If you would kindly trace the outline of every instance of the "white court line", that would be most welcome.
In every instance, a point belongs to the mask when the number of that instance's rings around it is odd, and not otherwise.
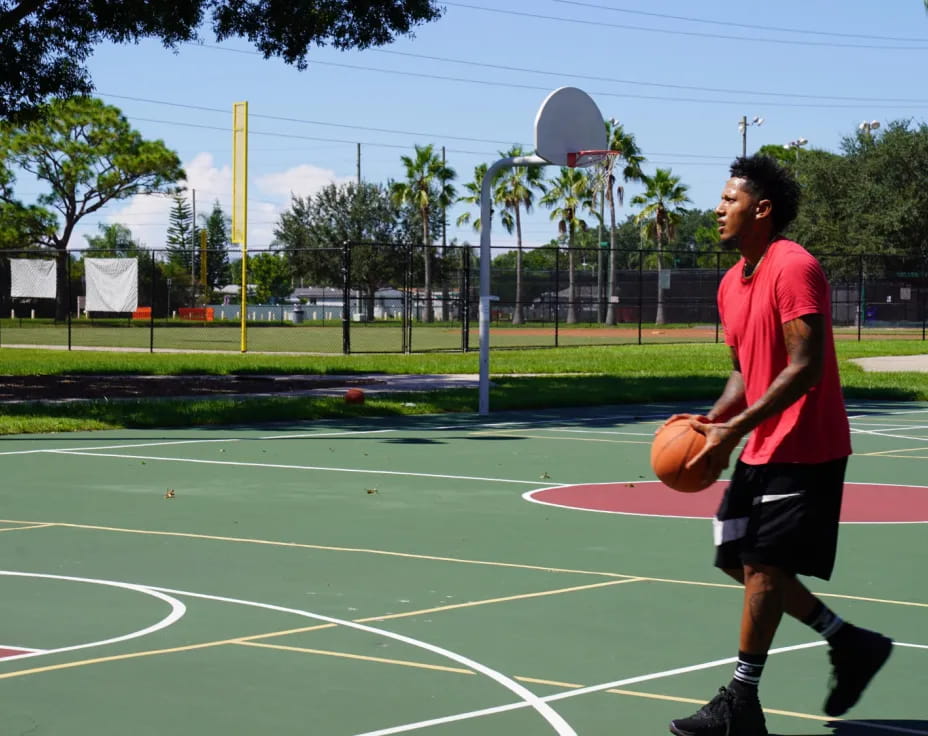
[[[240,442],[241,440],[237,438],[230,438],[226,439],[207,439],[166,441],[143,443],[134,443],[114,445],[98,445],[86,447],[66,448],[50,448],[4,452],[0,452],[0,456],[13,455],[22,455],[48,453],[54,453],[64,450],[72,451],[112,449],[129,449],[139,447],[146,447],[180,445],[191,444]]]
[[[157,623],[142,629],[117,637],[75,645],[45,650],[35,650],[19,655],[4,658],[0,661],[7,662],[50,654],[54,654],[107,645],[142,637],[170,626],[185,615],[186,607],[182,602],[161,591],[143,586],[120,582],[80,577],[0,570],[0,576],[35,578],[87,583],[124,589],[144,594],[165,601],[171,608],[171,612]]]
[[[615,435],[623,435],[638,436],[653,437],[655,432],[630,432],[626,431],[574,429],[562,428],[547,428],[542,430],[543,431],[567,433],[590,434]]]
[[[905,439],[922,442],[928,442],[928,437],[916,437],[905,435],[895,434],[891,434],[881,430],[874,431],[858,429],[853,427],[851,429],[852,434],[860,434],[878,437],[893,438]]]
[[[639,683],[712,668],[737,662],[737,657],[730,657],[700,664],[622,679],[603,684],[570,690],[540,698],[546,703]],[[387,736],[451,722],[457,722],[519,709],[526,707],[524,703],[513,703],[506,705],[472,711],[369,732],[365,732],[355,736]],[[827,641],[816,641],[803,644],[781,647],[769,650],[769,654],[777,654],[827,645]],[[881,729],[905,733],[924,734],[923,731],[880,725]],[[928,645],[894,642],[894,646],[928,649]],[[858,723],[853,720],[846,723]]]
[[[36,653],[34,652],[44,653],[47,651],[33,648],[16,645],[6,645],[0,644],[0,649],[4,649],[17,650],[21,651],[25,653]],[[14,657],[8,657],[6,658],[0,658],[0,662],[4,661],[7,659],[11,659]],[[20,656],[19,654],[14,656]]]
[[[546,703],[556,701],[624,686],[707,669],[737,662],[737,656],[735,656],[694,665],[641,675],[592,686],[575,689],[539,698]],[[523,703],[512,703],[504,705],[446,716],[384,729],[357,734],[356,736],[387,736],[451,722],[456,722],[520,709],[527,706]],[[808,643],[771,649],[768,654],[774,654],[826,645],[825,640]]]
[[[85,456],[139,460],[145,460],[202,464],[226,466],[318,471],[363,474],[432,478],[531,485],[538,485],[536,481],[456,475],[423,473],[372,469],[361,469],[319,466],[297,465],[248,462],[227,461],[187,458],[120,454],[112,453],[101,453],[71,450],[55,450],[54,454]]]
[[[559,736],[578,736],[569,724],[542,699],[519,683],[503,674],[465,656],[432,644],[397,633],[346,620],[339,619],[307,611],[251,601],[151,586],[142,586],[153,592],[157,591],[161,593],[254,607],[284,613],[292,614],[358,630],[395,640],[422,649],[427,650],[477,671],[491,679],[521,698],[517,707],[529,707],[533,709],[552,726]]]
[[[856,414],[848,417],[852,419],[873,417],[884,416],[890,416],[908,414],[928,413],[928,409],[906,409],[908,410],[888,411],[881,411],[872,413]]]
[[[66,448],[49,448],[4,452],[0,452],[0,456],[9,455],[20,455],[50,453],[56,453],[62,451],[76,452],[81,451],[91,451],[109,449],[130,449],[146,447],[217,443],[232,443],[246,441],[240,438],[175,440],[141,443],[126,443],[115,445],[99,445],[86,447]],[[262,436],[255,440],[269,440],[314,437],[326,437],[391,432],[400,431],[396,429],[380,429],[376,430],[364,430],[326,433]]]
[[[379,429],[375,430],[364,430],[322,433],[312,433],[292,434],[263,436],[256,438],[260,440],[294,439],[301,438],[332,437],[335,436],[346,436],[395,432],[400,431],[397,429]]]

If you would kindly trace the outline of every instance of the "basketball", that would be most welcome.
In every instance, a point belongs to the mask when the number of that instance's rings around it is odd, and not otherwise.
[[[356,388],[349,388],[344,395],[344,399],[346,403],[357,404],[363,404],[365,400],[364,392],[360,389]]]
[[[688,419],[677,419],[661,428],[655,436],[651,448],[651,466],[657,477],[667,486],[680,492],[695,492],[703,490],[714,482],[715,478],[706,479],[707,461],[703,459],[690,469],[686,469],[686,463],[703,449],[706,437],[691,427]]]

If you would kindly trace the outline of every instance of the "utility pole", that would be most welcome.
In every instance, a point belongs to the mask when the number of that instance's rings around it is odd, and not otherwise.
[[[192,306],[196,306],[196,260],[195,256],[197,249],[196,206],[196,191],[192,188],[192,222],[191,245],[190,257],[191,263],[191,289],[193,297],[193,302]]]
[[[360,190],[361,182],[361,144],[362,143],[358,142],[356,152],[356,178],[357,186]]]

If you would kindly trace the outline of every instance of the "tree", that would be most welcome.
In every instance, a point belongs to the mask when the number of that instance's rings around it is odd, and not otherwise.
[[[431,230],[429,226],[430,216],[436,209],[445,209],[455,200],[455,190],[450,183],[456,176],[455,171],[446,165],[434,151],[433,145],[415,146],[415,156],[402,156],[401,160],[406,171],[406,182],[393,182],[391,189],[394,202],[398,205],[410,205],[418,211],[422,227],[422,241],[423,251],[426,322],[434,322],[431,285],[433,256],[431,247],[433,240]]]
[[[343,245],[351,243],[351,282],[364,292],[367,319],[372,320],[374,315],[375,293],[380,288],[401,283],[406,250],[399,242],[399,212],[388,191],[379,185],[365,182],[358,185],[352,182],[339,185],[329,184],[311,198],[292,197],[290,209],[282,214],[274,232],[274,246],[283,249],[293,273],[315,285],[343,285]]]
[[[33,247],[41,240],[52,235],[55,230],[55,216],[44,208],[33,205],[29,206],[24,205],[17,199],[13,190],[13,174],[0,163],[0,249],[25,249]]]
[[[283,253],[265,252],[249,257],[248,265],[249,277],[249,282],[255,285],[255,300],[260,304],[267,304],[276,302],[288,296],[292,290],[291,269]]]
[[[782,165],[790,167],[795,163],[797,158],[795,154],[790,150],[788,146],[773,144],[765,144],[758,149],[758,154],[764,155],[776,160]]]
[[[122,0],[118,2],[73,3],[68,0],[0,0],[0,119],[31,111],[50,96],[65,97],[90,94],[94,86],[84,63],[99,43],[135,43],[146,38],[158,38],[169,48],[176,48],[181,43],[201,40],[201,29],[211,25],[217,41],[238,37],[248,38],[266,58],[278,57],[302,70],[307,67],[306,54],[311,47],[329,44],[341,50],[385,45],[400,35],[408,35],[414,26],[440,18],[441,10],[435,0],[334,0],[323,2],[280,3],[242,2],[235,0],[197,0],[175,3]]]
[[[622,182],[640,181],[643,175],[641,165],[645,160],[632,133],[626,132],[621,123],[613,119],[605,122],[609,150],[620,152],[617,157],[608,157],[601,163],[607,170],[602,174],[605,185],[605,201],[609,204],[610,217],[609,258],[607,292],[609,298],[605,318],[605,325],[615,325],[615,302],[617,283],[618,255],[616,249],[616,201],[620,207],[624,202],[624,186],[620,184],[616,185],[615,167],[621,159],[621,174]]]
[[[516,271],[516,285],[512,323],[520,325],[523,321],[522,299],[522,278],[523,254],[521,211],[525,210],[526,214],[530,213],[534,203],[535,191],[539,190],[543,193],[545,189],[541,175],[541,170],[537,167],[514,166],[508,169],[495,181],[494,201],[502,205],[501,220],[504,228],[511,234],[515,231],[517,246]],[[507,158],[513,158],[525,155],[520,146],[513,146],[510,150],[500,155]]]
[[[481,212],[482,183],[489,166],[485,163],[480,163],[474,167],[474,176],[473,180],[463,185],[466,193],[459,197],[457,201],[463,203],[473,206],[476,210],[478,214],[474,217],[469,211],[465,211],[457,217],[456,223],[459,227],[471,223],[475,232],[479,232],[482,224],[479,213]]]
[[[846,256],[867,254],[894,255],[911,259],[928,257],[928,236],[924,224],[928,219],[928,124],[913,125],[910,121],[891,121],[879,132],[856,131],[842,140],[842,154],[805,150],[794,168],[802,190],[802,206],[788,233],[818,255],[841,254],[830,266],[829,272],[856,278],[860,261]],[[875,262],[868,267],[873,270],[879,264]]]
[[[98,234],[84,236],[94,257],[128,257],[137,256],[142,250],[142,244],[135,239],[129,227],[119,223],[105,224],[101,222],[98,226]]]
[[[37,118],[21,125],[3,124],[0,128],[0,161],[5,163],[8,172],[15,167],[30,174],[48,185],[50,191],[39,196],[38,203],[56,210],[62,218],[60,230],[43,234],[36,242],[56,250],[59,256],[59,295],[56,317],[64,320],[67,307],[64,300],[66,289],[66,252],[73,231],[82,218],[98,210],[109,202],[126,198],[147,191],[175,192],[175,183],[185,178],[179,158],[160,141],[148,141],[132,128],[119,110],[95,99],[80,97],[49,103]]]
[[[689,187],[680,183],[680,178],[672,175],[671,170],[658,168],[653,176],[641,175],[646,191],[633,198],[632,204],[644,206],[642,210],[637,216],[637,223],[642,227],[646,238],[657,245],[657,263],[658,279],[656,324],[664,324],[662,273],[663,263],[663,251],[674,235],[674,231],[684,212],[683,205],[690,201],[686,193]]]
[[[167,257],[169,262],[191,274],[191,269],[194,256],[193,229],[193,219],[190,205],[185,197],[180,194],[175,194],[172,199],[172,206],[169,216],[169,225],[167,231]]]
[[[573,247],[575,232],[578,228],[586,229],[586,222],[578,216],[579,210],[591,204],[591,194],[589,180],[584,171],[573,168],[561,167],[559,176],[547,183],[548,188],[540,201],[552,209],[550,220],[558,220],[558,229],[562,236],[566,237],[568,250],[568,307],[566,323],[577,323],[576,300],[576,281],[575,256]]]
[[[222,209],[220,203],[216,200],[209,215],[201,215],[202,226],[206,234],[207,259],[206,288],[215,290],[226,284],[229,276],[229,252],[231,223],[229,218]]]

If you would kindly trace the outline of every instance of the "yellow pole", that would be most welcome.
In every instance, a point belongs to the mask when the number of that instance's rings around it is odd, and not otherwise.
[[[248,151],[248,101],[233,104],[233,198],[232,243],[240,242],[242,247],[241,312],[241,352],[247,352],[247,173]]]
[[[200,280],[204,289],[204,296],[206,296],[206,290],[208,275],[207,248],[207,233],[205,229],[200,231]]]

